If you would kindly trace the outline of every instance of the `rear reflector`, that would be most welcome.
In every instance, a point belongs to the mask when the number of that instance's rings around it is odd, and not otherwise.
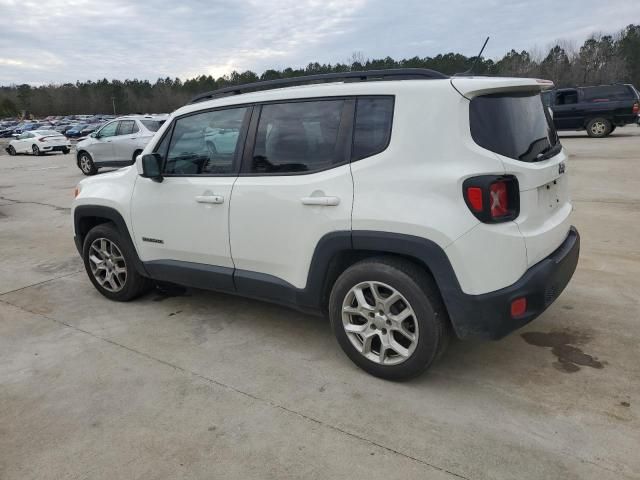
[[[637,102],[633,104],[632,113],[634,114],[638,114],[640,110],[640,106],[638,102]]]
[[[526,297],[521,297],[512,301],[511,306],[511,317],[516,318],[522,316],[526,312],[527,306],[527,302]]]

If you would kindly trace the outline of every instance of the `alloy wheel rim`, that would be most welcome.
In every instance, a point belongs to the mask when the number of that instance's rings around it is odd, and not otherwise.
[[[127,267],[125,259],[117,245],[109,239],[103,238],[98,238],[92,242],[89,248],[89,262],[92,274],[101,287],[108,291],[115,293],[123,289],[127,279]]]
[[[592,126],[592,133],[593,133],[597,135],[601,135],[605,133],[606,128],[605,124],[602,122],[595,122]]]
[[[384,283],[375,281],[360,283],[351,288],[345,297],[342,306],[342,324],[349,340],[358,352],[372,362],[383,365],[397,365],[409,359],[415,351],[419,336],[419,329],[415,312],[405,297],[394,288]]]
[[[39,150],[37,146],[34,145],[32,148],[33,153],[36,154],[37,154]]]
[[[80,163],[81,161],[81,167],[84,172],[88,172],[90,171],[90,167],[89,160],[86,156],[83,155],[81,158]]]

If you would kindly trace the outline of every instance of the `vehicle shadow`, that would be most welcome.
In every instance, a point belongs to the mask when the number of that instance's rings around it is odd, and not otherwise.
[[[631,133],[624,133],[620,132],[620,133],[615,132],[606,137],[600,138],[593,138],[595,140],[605,140],[609,138],[624,137],[634,137],[638,136]],[[590,139],[592,138],[585,134],[568,134],[570,135],[565,134],[559,136],[560,140],[567,138],[573,139],[578,138]]]

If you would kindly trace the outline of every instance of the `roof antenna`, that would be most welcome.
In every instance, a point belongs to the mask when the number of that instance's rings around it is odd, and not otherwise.
[[[473,71],[482,55],[483,52],[490,38],[488,35],[480,51],[471,67],[466,71],[458,75],[464,76],[468,76],[473,75]]]

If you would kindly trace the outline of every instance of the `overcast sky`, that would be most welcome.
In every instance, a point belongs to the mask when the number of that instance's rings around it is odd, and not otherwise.
[[[512,48],[520,50],[536,46],[543,47],[560,38],[571,40],[579,44],[593,32],[614,32],[631,23],[640,23],[640,0],[460,0],[438,1],[416,0],[181,0],[0,0],[0,85],[27,83],[35,84],[73,82],[80,80],[139,78],[153,80],[165,76],[185,78],[207,73],[217,77],[235,70],[252,70],[260,74],[264,69],[304,66],[310,62],[345,62],[355,50],[370,58],[428,56],[454,51],[470,56],[476,55],[486,35],[492,36],[484,57],[498,58]]]

